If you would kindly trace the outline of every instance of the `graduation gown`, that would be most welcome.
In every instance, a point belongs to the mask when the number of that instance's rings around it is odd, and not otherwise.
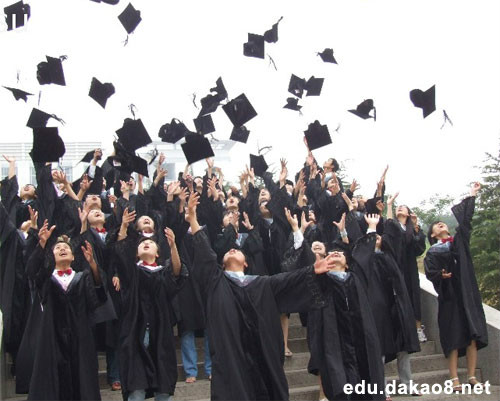
[[[53,267],[45,267],[45,251],[37,245],[28,262],[28,274],[35,284],[43,309],[39,318],[33,368],[29,388],[28,400],[100,400],[100,394],[98,378],[98,362],[91,329],[90,313],[105,300],[106,295],[102,287],[96,287],[91,271],[77,272],[65,291],[52,275]]]
[[[244,284],[230,277],[218,266],[216,254],[211,248],[206,234],[201,230],[193,236],[195,254],[193,275],[200,285],[207,312],[207,325],[212,366],[211,400],[285,400],[289,398],[287,380],[283,369],[284,357],[284,346],[279,314],[304,310],[323,304],[312,266],[289,273],[278,274],[271,276],[245,276]]]
[[[114,247],[117,269],[121,282],[122,304],[122,317],[119,352],[120,366],[120,377],[125,401],[130,392],[137,390],[146,390],[149,397],[154,392],[174,394],[177,378],[177,364],[173,328],[171,300],[181,287],[187,274],[187,269],[183,266],[181,274],[174,278],[169,260],[163,265],[153,271],[135,263],[137,247],[131,247],[127,240],[117,241]],[[147,329],[149,333],[149,348],[144,347],[144,340]]]
[[[453,243],[438,243],[431,246],[426,255],[424,262],[426,277],[432,282],[437,293],[439,306],[438,315],[438,322],[440,333],[440,340],[444,355],[448,356],[452,350],[458,349],[459,356],[465,355],[467,347],[472,340],[476,340],[477,348],[480,349],[488,345],[487,327],[481,298],[474,271],[474,267],[470,251],[470,239],[472,228],[471,224],[475,203],[475,197],[467,197],[460,204],[453,206],[452,211],[459,224],[457,228]],[[443,279],[441,273],[442,269],[452,273],[452,278]]]
[[[323,389],[328,399],[346,399],[343,389],[345,384],[349,383],[354,385],[364,380],[368,383],[376,384],[379,392],[384,389],[384,371],[381,357],[380,344],[365,285],[360,277],[360,265],[368,268],[375,246],[375,233],[360,238],[353,251],[353,261],[347,279],[343,281],[329,274],[322,278],[327,307],[309,312],[307,325],[308,329],[308,342],[310,349],[311,357],[308,368],[311,373],[321,375]],[[364,399],[385,399],[385,394],[367,395]]]

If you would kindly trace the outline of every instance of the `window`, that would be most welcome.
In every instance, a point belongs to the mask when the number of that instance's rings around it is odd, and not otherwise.
[[[73,169],[72,166],[61,166],[62,169],[66,176],[66,179],[70,182],[72,182]]]
[[[36,173],[35,168],[34,166],[30,166],[30,179],[29,183],[35,186],[37,185]]]
[[[164,169],[165,167],[167,171],[167,175],[165,176],[165,180],[168,181],[173,181],[177,180],[175,165],[175,163],[164,163]]]

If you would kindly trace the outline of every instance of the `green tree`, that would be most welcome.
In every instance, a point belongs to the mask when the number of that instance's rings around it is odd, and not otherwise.
[[[473,258],[479,287],[483,298],[483,302],[497,309],[500,309],[500,150],[498,156],[487,153],[486,156],[485,164],[482,168],[482,175],[483,181],[482,188],[476,201],[476,209],[473,221],[473,230],[471,238],[471,253]]]
[[[431,198],[420,203],[420,206],[412,208],[412,210],[419,218],[422,223],[423,229],[426,233],[431,224],[436,221],[441,221],[447,224],[451,232],[456,228],[457,224],[456,220],[451,212],[451,207],[454,203],[454,198],[448,195],[444,195],[434,194]]]

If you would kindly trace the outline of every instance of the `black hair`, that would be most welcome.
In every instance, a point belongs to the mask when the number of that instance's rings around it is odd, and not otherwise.
[[[435,221],[430,224],[427,235],[427,238],[430,244],[433,245],[436,243],[437,243],[437,239],[433,237],[432,236],[433,229],[435,225],[441,222],[441,221],[437,220],[439,221]]]
[[[331,160],[333,165],[333,171],[336,172],[338,171],[340,167],[336,159],[332,157],[328,159]]]
[[[72,244],[71,245],[70,238],[66,235],[62,235],[58,237],[54,243],[51,248],[52,252],[54,248],[58,243],[63,243],[67,244],[70,248],[73,254],[74,254],[74,250]]]

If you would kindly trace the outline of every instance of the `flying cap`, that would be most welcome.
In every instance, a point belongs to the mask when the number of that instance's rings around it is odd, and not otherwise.
[[[250,132],[243,124],[242,126],[238,127],[233,127],[230,137],[230,140],[246,143],[248,139]]]
[[[333,49],[329,48],[325,48],[323,52],[322,52],[317,53],[321,58],[323,62],[332,63],[338,64],[333,54]]]
[[[21,27],[25,25],[25,15],[28,20],[30,17],[30,12],[31,12],[29,4],[24,4],[22,0],[11,5],[4,7],[5,20],[7,24],[7,30],[10,31],[16,28]]]
[[[95,149],[87,152],[80,161],[80,162],[89,163],[93,160],[94,155],[95,151]]]
[[[287,104],[282,108],[284,108],[296,111],[300,111],[302,107],[301,105],[298,105],[298,101],[299,99],[291,97],[290,97],[288,98],[287,99]]]
[[[110,5],[114,5],[118,4],[120,0],[91,0],[91,1],[99,3],[105,3]]]
[[[228,96],[227,90],[226,89],[224,85],[221,77],[219,77],[216,82],[216,86],[215,87],[210,89],[210,92],[216,92],[217,95],[220,100],[223,100],[227,98]]]
[[[3,86],[6,89],[12,92],[13,96],[14,96],[16,101],[21,99],[27,102],[27,96],[32,96],[33,94],[24,91],[16,88],[7,87]]]
[[[57,58],[46,56],[47,61],[41,62],[37,65],[37,79],[40,85],[50,84],[54,84],[64,86],[66,85],[62,63],[64,56]]]
[[[59,136],[57,127],[38,127],[33,129],[33,144],[32,149],[29,154],[34,162],[57,162],[65,153],[65,146],[61,137]]]
[[[253,168],[254,170],[255,175],[258,176],[262,177],[267,170],[268,169],[268,165],[262,155],[256,155],[250,154],[250,168]]]
[[[101,107],[105,108],[108,98],[114,94],[115,90],[114,86],[110,83],[101,83],[95,76],[92,80],[90,89],[89,96],[97,102]]]
[[[306,96],[319,96],[321,93],[322,88],[324,80],[324,78],[316,78],[312,75],[306,83],[305,90],[306,88],[307,92]]]
[[[304,132],[307,142],[309,150],[314,150],[322,147],[332,143],[332,141],[328,129],[326,125],[321,125],[317,119],[314,123],[309,124],[308,129]]]
[[[264,40],[269,43],[276,43],[278,40],[278,26],[279,22],[284,18],[282,17],[274,24],[273,24],[272,28],[264,33]]]
[[[170,123],[164,124],[160,129],[158,135],[164,143],[165,142],[174,144],[184,137],[190,132],[186,126],[180,120],[173,118]]]
[[[234,126],[238,127],[245,124],[257,115],[257,113],[245,95],[246,94],[241,94],[241,95],[222,106],[226,114]]]
[[[295,96],[302,98],[303,93],[307,83],[306,83],[305,79],[297,77],[296,75],[292,74],[290,80],[289,84],[288,91],[289,92]]]
[[[118,129],[116,132],[120,141],[123,145],[126,150],[130,152],[134,152],[136,150],[151,143],[152,141],[148,133],[141,120],[141,119],[136,120],[128,118],[127,117],[124,121],[122,128]]]
[[[210,133],[215,132],[215,129],[212,118],[210,114],[209,114],[197,118],[193,120],[197,132],[202,134],[203,135],[209,134]]]
[[[265,57],[265,47],[264,36],[255,34],[248,33],[248,40],[243,46],[243,51],[244,55],[250,57],[254,57],[264,59]]]
[[[134,31],[141,21],[142,19],[140,15],[140,11],[135,9],[131,3],[129,3],[122,13],[117,17],[129,35]]]
[[[58,117],[54,114],[49,114],[38,109],[34,108],[33,108],[30,115],[26,125],[27,127],[32,128],[44,127],[46,126],[49,119],[52,118],[62,123],[64,123],[62,119]]]
[[[355,109],[347,110],[350,112],[354,114],[363,119],[374,118],[375,122],[376,120],[376,109],[374,105],[373,99],[367,99],[360,103]],[[374,112],[373,116],[372,117],[369,113],[373,108]]]
[[[111,157],[113,166],[117,169],[123,172],[130,174],[133,172],[136,172],[144,176],[149,177],[148,164],[146,160],[138,156],[134,153],[126,150],[124,146],[120,142],[116,141],[113,144],[115,151],[115,156]]]
[[[423,118],[425,118],[430,114],[436,110],[435,99],[435,85],[434,85],[424,92],[419,89],[415,89],[410,92],[410,99],[415,107],[422,108],[423,114]]]
[[[189,165],[199,161],[214,156],[214,153],[210,144],[209,140],[202,135],[194,133],[189,133],[191,134],[186,135],[186,142],[181,145],[184,154]]]

